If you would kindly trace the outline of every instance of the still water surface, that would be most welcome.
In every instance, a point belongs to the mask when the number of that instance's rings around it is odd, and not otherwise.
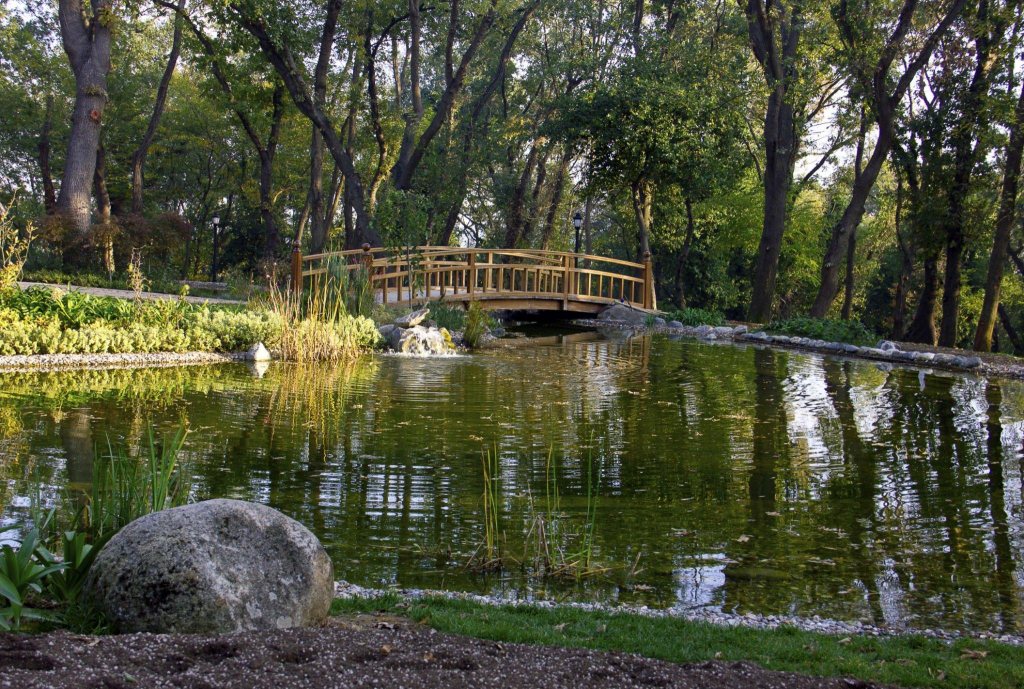
[[[705,606],[742,613],[818,615],[899,626],[1024,631],[1024,524],[1022,468],[1024,384],[901,368],[886,370],[872,363],[750,347],[584,333],[512,349],[448,358],[375,357],[353,366],[306,368],[274,363],[261,378],[244,365],[117,371],[0,374],[0,524],[26,516],[34,488],[48,504],[90,483],[94,454],[111,443],[136,446],[149,424],[170,431],[185,419],[191,430],[185,450],[195,498],[230,497],[270,504],[304,523],[320,537],[334,560],[337,578],[364,585],[445,588],[541,598],[632,602],[658,606]],[[488,448],[499,456],[500,525],[510,552],[521,554],[528,524],[549,495],[549,453],[554,464],[567,549],[579,542],[590,492],[597,494],[593,561],[610,569],[579,584],[524,577],[514,568],[484,575],[464,566],[483,538],[481,454]]]

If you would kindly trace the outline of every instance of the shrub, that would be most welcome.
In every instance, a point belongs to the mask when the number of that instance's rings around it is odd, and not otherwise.
[[[350,316],[344,315],[333,321],[316,319],[311,317],[287,321],[283,325],[280,341],[280,350],[284,359],[301,363],[321,361],[335,361],[351,358],[360,352],[375,347],[379,340],[380,336],[373,321],[361,316]]]
[[[880,337],[860,322],[811,318],[806,317],[781,320],[770,323],[764,330],[771,333],[811,338],[834,342],[843,342],[862,346],[876,343]]]
[[[429,304],[430,314],[430,318],[436,322],[439,328],[445,328],[450,331],[460,331],[465,328],[466,320],[466,311],[461,306],[448,304],[441,300]]]
[[[683,310],[676,310],[666,313],[665,318],[670,321],[675,320],[680,322],[685,326],[695,327],[702,325],[721,326],[724,322],[724,316],[719,312],[696,308],[688,308]]]
[[[135,302],[113,298],[98,297],[55,289],[32,289],[24,292],[17,290],[0,290],[0,355],[84,353],[133,353],[207,351],[227,352],[244,350],[261,341],[274,348],[281,338],[283,320],[270,310],[239,310],[190,304],[181,300],[151,300]]]

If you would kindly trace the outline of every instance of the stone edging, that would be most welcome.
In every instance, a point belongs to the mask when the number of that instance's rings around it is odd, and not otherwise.
[[[704,608],[675,607],[655,609],[645,606],[525,600],[516,598],[504,598],[463,592],[414,589],[378,589],[362,587],[342,581],[335,583],[335,598],[342,599],[362,598],[367,599],[379,598],[389,594],[411,601],[427,597],[434,597],[466,601],[484,605],[499,606],[550,608],[556,607],[658,618],[669,617],[726,627],[747,627],[768,630],[773,630],[786,626],[794,627],[803,631],[834,635],[857,635],[881,637],[907,635],[919,635],[951,642],[966,638],[995,641],[1024,647],[1024,637],[1014,635],[954,630],[897,628],[877,626],[861,622],[785,615],[735,614]]]
[[[13,355],[9,356],[0,356],[0,371],[38,371],[70,369],[157,367],[221,363],[245,361],[249,357],[246,352],[223,353],[203,352],[159,352],[157,353],[80,354]]]
[[[781,335],[770,335],[763,331],[749,332],[747,326],[685,326],[675,321],[667,324],[657,323],[651,327],[624,322],[593,320],[579,321],[590,326],[638,330],[684,336],[706,341],[721,340],[807,350],[823,353],[890,363],[992,375],[1008,375],[1024,378],[1024,367],[996,367],[986,364],[979,356],[964,356],[933,352],[900,350],[900,343],[883,340],[875,347],[862,347],[852,344]]]

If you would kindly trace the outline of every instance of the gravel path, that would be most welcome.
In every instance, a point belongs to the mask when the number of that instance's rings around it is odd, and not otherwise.
[[[746,662],[710,662],[698,664],[675,664],[624,653],[502,643],[439,633],[394,618],[332,618],[326,627],[205,636],[142,634],[100,637],[78,636],[62,632],[34,636],[0,635],[0,688],[35,689],[177,687],[193,689],[233,688],[252,689],[382,687],[425,688],[500,687],[547,688],[676,687],[688,689],[868,689],[879,685],[843,678],[817,678],[792,673],[772,672]]]
[[[134,299],[135,293],[129,290],[89,287],[33,282],[18,282],[19,287],[23,290],[33,287],[39,287],[56,288],[84,293],[95,296],[120,298],[125,299]],[[238,304],[243,303],[238,300],[192,296],[186,296],[185,300],[192,303],[229,304]],[[182,298],[178,295],[162,293],[143,292],[140,298],[148,300],[177,300]]]

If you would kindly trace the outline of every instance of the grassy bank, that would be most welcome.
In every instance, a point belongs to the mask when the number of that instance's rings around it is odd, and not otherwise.
[[[331,610],[334,615],[381,612],[404,616],[442,632],[460,634],[504,642],[542,644],[622,651],[679,663],[748,660],[768,669],[822,676],[843,676],[907,687],[944,687],[982,689],[1005,689],[1024,686],[1024,648],[966,639],[952,644],[922,636],[875,637],[842,637],[804,632],[788,627],[773,631],[742,627],[728,628],[674,618],[650,618],[634,615],[584,611],[568,608],[500,607],[443,599],[426,599],[408,606],[395,596],[378,599],[336,600]]]

